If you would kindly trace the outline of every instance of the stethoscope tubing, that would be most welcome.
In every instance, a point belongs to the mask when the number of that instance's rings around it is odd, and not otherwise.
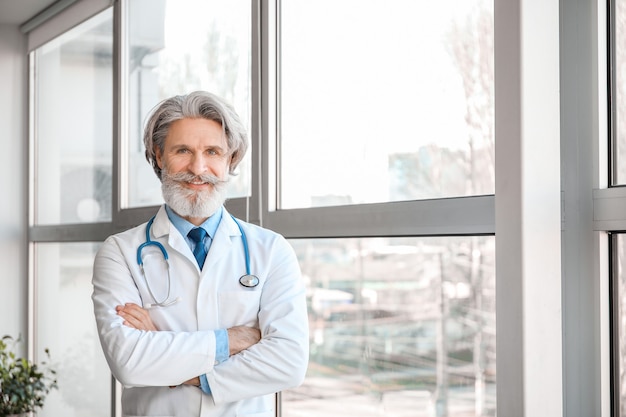
[[[146,225],[145,237],[146,241],[138,246],[136,255],[138,264],[146,282],[146,286],[152,298],[155,302],[146,306],[150,307],[155,306],[165,307],[174,304],[181,299],[177,297],[175,300],[170,300],[171,281],[169,260],[169,256],[163,244],[157,241],[151,240],[150,235],[151,228],[156,216],[153,216]],[[159,302],[156,298],[151,289],[144,270],[142,255],[143,249],[149,246],[156,246],[162,254],[167,267],[168,283],[167,296],[163,301]],[[244,252],[246,274],[239,277],[239,283],[246,288],[251,288],[256,287],[259,283],[259,278],[250,273],[250,259],[248,242],[247,237],[239,221],[232,215],[231,216],[241,233]]]
[[[242,227],[235,217],[231,214],[231,218],[234,220],[240,231],[242,235],[242,241],[244,252],[245,263],[246,271],[246,275],[251,275],[250,272],[250,258],[248,244],[247,237]]]

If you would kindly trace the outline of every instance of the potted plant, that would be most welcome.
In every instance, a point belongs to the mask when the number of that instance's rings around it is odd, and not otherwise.
[[[46,362],[42,362],[40,366],[24,358],[18,358],[13,349],[20,339],[15,340],[10,336],[4,336],[0,341],[0,417],[25,414],[43,406],[46,395],[53,389],[57,387],[57,382],[55,378],[55,371],[47,366]],[[49,359],[49,350],[45,349],[46,354]]]

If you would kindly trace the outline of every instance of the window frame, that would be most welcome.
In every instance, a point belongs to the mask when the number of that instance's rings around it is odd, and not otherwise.
[[[276,45],[277,0],[252,0],[252,101],[251,112],[252,192],[251,197],[229,200],[226,207],[237,216],[281,233],[287,238],[312,237],[479,235],[496,233],[496,219],[514,220],[512,214],[503,213],[502,199],[494,195],[305,209],[276,210],[277,152],[279,105],[276,100],[280,70]],[[591,45],[582,46],[586,56],[592,56],[598,61],[592,63],[591,75],[596,84],[591,90],[582,92],[578,100],[591,108],[591,120],[583,119],[576,130],[587,135],[581,140],[600,144],[593,147],[593,166],[591,178],[583,177],[577,191],[562,197],[562,205],[568,207],[580,199],[584,200],[583,225],[568,216],[562,219],[564,233],[592,234],[584,240],[593,249],[591,257],[580,262],[594,264],[591,275],[599,281],[594,287],[597,306],[585,305],[582,312],[591,310],[594,315],[591,329],[568,335],[570,342],[599,334],[598,352],[593,354],[592,367],[603,383],[608,369],[606,349],[608,315],[603,311],[606,301],[602,292],[605,285],[607,250],[603,235],[608,230],[626,230],[626,199],[626,191],[606,188],[606,143],[602,143],[606,128],[602,121],[606,112],[603,88],[603,0],[593,0],[576,18],[592,36]],[[36,302],[33,298],[33,253],[38,242],[60,242],[101,241],[110,235],[147,220],[156,210],[156,206],[120,210],[119,192],[121,187],[120,162],[124,150],[120,143],[121,116],[125,110],[119,91],[125,87],[124,74],[121,70],[123,4],[126,0],[114,1],[114,54],[116,58],[114,75],[113,150],[113,217],[112,222],[74,225],[34,226],[31,217],[28,229],[29,255],[29,353],[33,352],[33,330],[38,324],[32,322]],[[108,0],[84,0],[73,5],[29,34],[29,50],[59,34],[111,4]],[[598,404],[603,416],[608,416],[605,407],[608,392],[605,385],[597,390],[598,377],[569,383],[564,389],[568,394],[555,393],[573,415],[584,415],[585,410]],[[516,378],[508,370],[498,367],[498,409],[524,412],[526,402],[516,384],[510,386],[506,383]],[[516,0],[506,3],[496,0],[496,20],[502,18],[504,23],[495,26],[496,37],[508,38],[509,32],[504,32],[511,14],[518,13],[517,24],[522,20],[520,11],[533,12],[520,6],[533,5],[533,0]],[[511,333],[524,330],[525,315],[519,323],[514,316],[525,313],[524,306],[513,305],[510,309],[498,309],[498,330],[512,323]],[[563,364],[578,363],[589,359],[585,352],[571,352],[564,342]],[[576,290],[567,290],[564,296],[564,309],[573,308]],[[565,27],[560,31],[563,45],[576,42],[576,36],[566,36],[573,28]],[[513,260],[519,253],[514,249],[503,248],[496,243],[497,249]],[[112,415],[119,411],[119,385],[112,400]],[[562,2],[563,14],[585,6]],[[512,352],[514,361],[524,361],[525,353],[520,349]],[[578,110],[565,106],[562,117],[572,117]],[[30,169],[32,169],[33,127],[30,123]],[[563,80],[564,87],[584,84],[577,79]],[[564,54],[564,62],[578,62],[575,57]],[[573,405],[577,399],[586,405],[577,411]],[[506,58],[495,54],[496,63],[506,63]],[[522,55],[521,45],[516,45],[513,54]],[[33,201],[31,171],[29,203]],[[577,256],[565,253],[565,263]],[[30,100],[31,111],[34,94],[31,83]],[[590,188],[594,190],[592,197],[585,197]],[[588,277],[581,277],[575,282],[584,282]],[[508,300],[498,297],[498,305]],[[579,394],[587,392],[587,396],[580,400]],[[504,173],[496,168],[497,175]]]
[[[607,0],[606,13],[607,40],[606,51],[606,75],[607,83],[606,104],[607,108],[606,117],[608,127],[606,149],[606,187],[594,189],[594,229],[603,233],[607,242],[608,272],[607,298],[608,344],[609,359],[608,384],[610,393],[609,400],[610,417],[619,417],[624,400],[621,397],[620,374],[620,334],[624,331],[620,327],[620,302],[618,256],[619,245],[618,236],[626,231],[626,217],[623,213],[626,208],[626,184],[616,183],[617,172],[616,145],[618,138],[617,115],[617,93],[618,77],[615,41],[616,35],[616,0]]]
[[[261,41],[266,47],[261,49],[261,108],[268,109],[261,123],[263,133],[260,147],[263,151],[261,167],[266,167],[260,176],[262,181],[260,213],[261,225],[277,231],[287,237],[311,237],[390,236],[475,235],[495,233],[495,199],[493,195],[487,195],[434,199],[293,209],[278,209],[280,182],[279,164],[280,152],[280,61],[280,0],[261,2]]]

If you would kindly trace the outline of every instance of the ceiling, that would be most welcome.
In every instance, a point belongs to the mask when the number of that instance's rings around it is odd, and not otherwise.
[[[0,0],[0,24],[12,24],[21,25],[57,1],[55,0]]]

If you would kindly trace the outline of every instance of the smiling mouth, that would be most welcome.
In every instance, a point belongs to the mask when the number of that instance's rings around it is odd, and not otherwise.
[[[185,184],[190,187],[195,188],[200,187],[213,185],[211,183],[202,181],[189,181],[185,182]]]

